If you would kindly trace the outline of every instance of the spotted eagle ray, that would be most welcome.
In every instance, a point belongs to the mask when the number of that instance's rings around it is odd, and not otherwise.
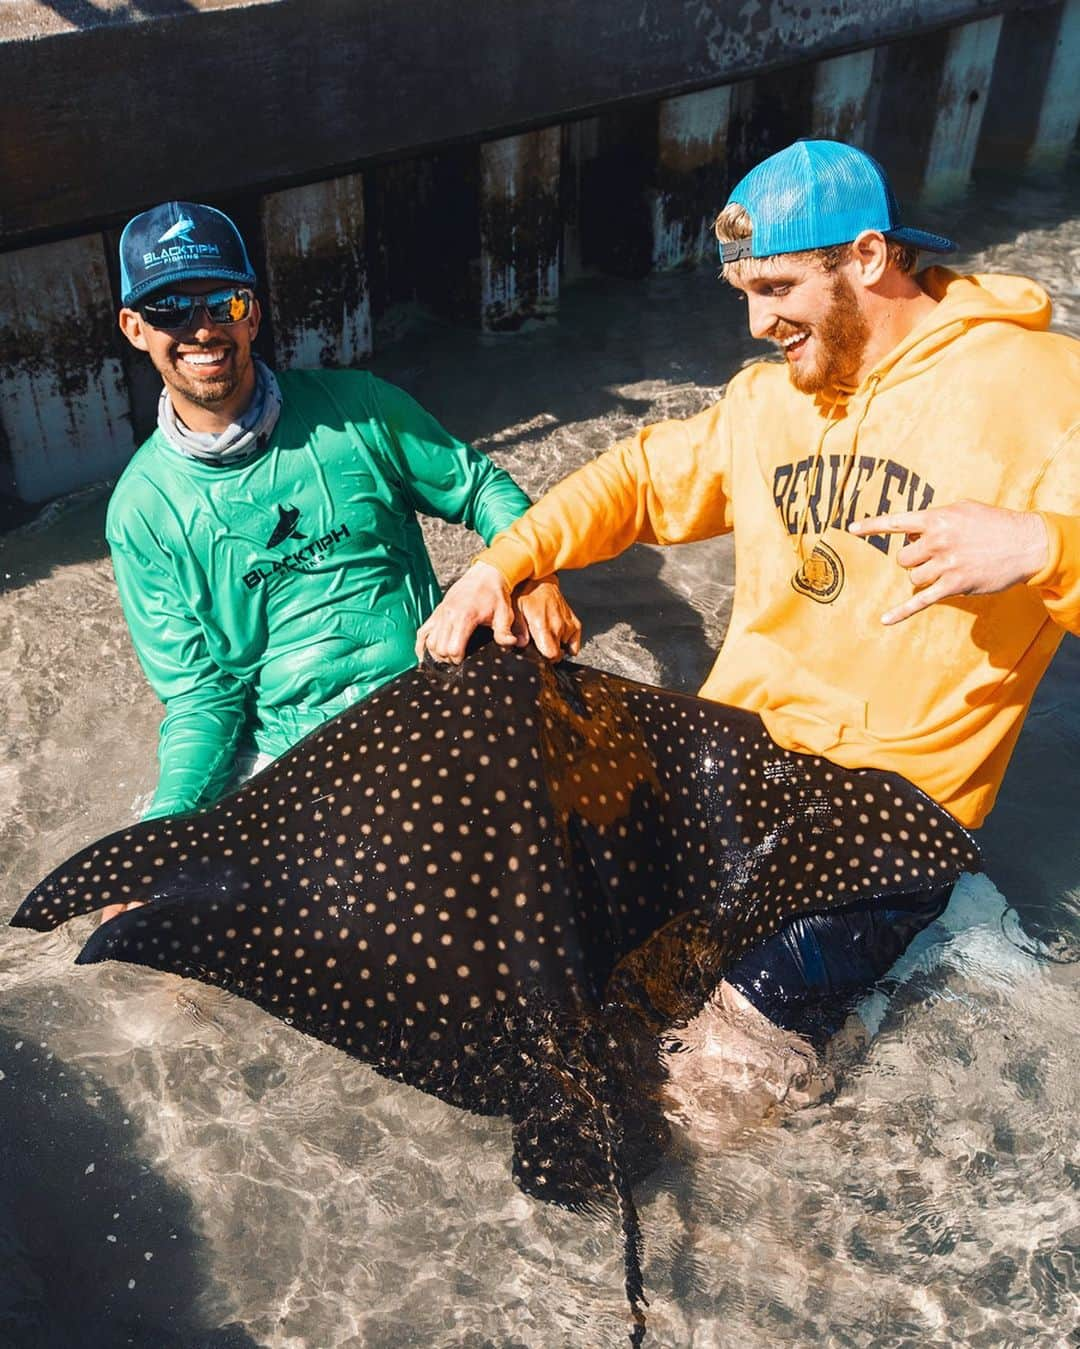
[[[513,1122],[513,1178],[528,1193],[577,1208],[616,1199],[622,1226],[633,1344],[644,1337],[641,1239],[630,1187],[657,1165],[666,1143],[660,1037],[701,1010],[729,965],[796,915],[942,887],[979,862],[972,838],[950,815],[904,779],[877,771],[854,771],[779,748],[751,713],[489,643],[459,668],[427,667],[408,672],[320,728],[233,794],[209,809],[136,823],[82,850],[35,887],[11,921],[40,931],[113,902],[149,901],[94,930],[77,963],[117,959],[194,977],[248,998],[272,1014],[396,1078],[476,1113],[508,1115]]]

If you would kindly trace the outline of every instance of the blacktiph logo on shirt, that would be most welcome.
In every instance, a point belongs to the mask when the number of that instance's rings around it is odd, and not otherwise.
[[[844,570],[842,562],[836,551],[820,540],[792,578],[792,586],[799,592],[820,603],[831,603],[837,598],[844,584]]]
[[[287,573],[310,572],[321,569],[326,559],[344,539],[352,537],[348,526],[343,523],[336,527],[332,527],[327,534],[313,539],[295,551],[284,554],[269,565],[256,565],[241,578],[249,590],[254,590],[262,584]],[[268,547],[289,537],[302,539],[307,537],[292,530],[300,511],[286,511],[279,506],[282,518],[269,541]]]
[[[267,548],[275,548],[287,539],[303,540],[306,536],[298,531],[296,527],[300,514],[300,509],[291,507],[285,507],[278,505],[279,519],[267,542]]]

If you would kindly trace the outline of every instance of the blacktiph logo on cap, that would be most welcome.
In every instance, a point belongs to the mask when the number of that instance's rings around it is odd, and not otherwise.
[[[195,224],[189,217],[183,217],[163,233],[158,240],[159,243],[165,243],[177,238],[188,244],[195,243],[191,236]]]
[[[211,241],[200,242],[191,237],[195,226],[190,219],[183,219],[164,233],[157,242],[161,247],[157,250],[151,249],[143,254],[143,265],[148,271],[156,267],[197,263],[201,260],[220,258],[222,251],[218,243]]]
[[[229,217],[215,208],[197,203],[172,201],[164,203],[134,217],[123,230],[120,243],[121,304],[132,307],[153,291],[162,290],[173,283],[192,280],[221,280],[254,287],[256,276],[239,230]]]

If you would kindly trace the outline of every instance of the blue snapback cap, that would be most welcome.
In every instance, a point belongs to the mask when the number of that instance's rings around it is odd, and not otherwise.
[[[131,219],[122,232],[119,247],[121,304],[130,307],[152,292],[181,280],[216,279],[254,285],[257,279],[242,238],[235,224],[223,213],[212,207],[195,203],[171,201],[152,208]]]
[[[753,225],[750,238],[720,243],[719,250],[724,264],[747,258],[760,258],[852,242],[863,230],[877,230],[894,240],[939,253],[955,251],[955,242],[937,234],[901,226],[898,205],[882,166],[871,156],[848,144],[827,140],[800,140],[760,163],[739,181],[728,200],[744,207]]]

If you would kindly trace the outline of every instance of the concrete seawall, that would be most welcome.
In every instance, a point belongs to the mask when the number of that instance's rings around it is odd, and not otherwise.
[[[371,355],[375,322],[401,303],[419,302],[462,322],[496,331],[557,312],[560,289],[588,270],[630,275],[698,262],[712,246],[708,225],[734,179],[764,154],[800,135],[836,136],[863,145],[884,160],[906,199],[957,192],[980,165],[1030,163],[1045,171],[1068,157],[1080,120],[1080,0],[993,4],[971,0],[687,1],[522,0],[501,8],[464,0],[452,6],[330,0],[50,0],[9,0],[0,21],[3,128],[0,164],[0,495],[29,505],[117,473],[152,422],[157,380],[117,334],[115,244],[125,217],[167,197],[208,200],[232,213],[248,237],[271,298],[267,355],[281,366],[361,363]]]

